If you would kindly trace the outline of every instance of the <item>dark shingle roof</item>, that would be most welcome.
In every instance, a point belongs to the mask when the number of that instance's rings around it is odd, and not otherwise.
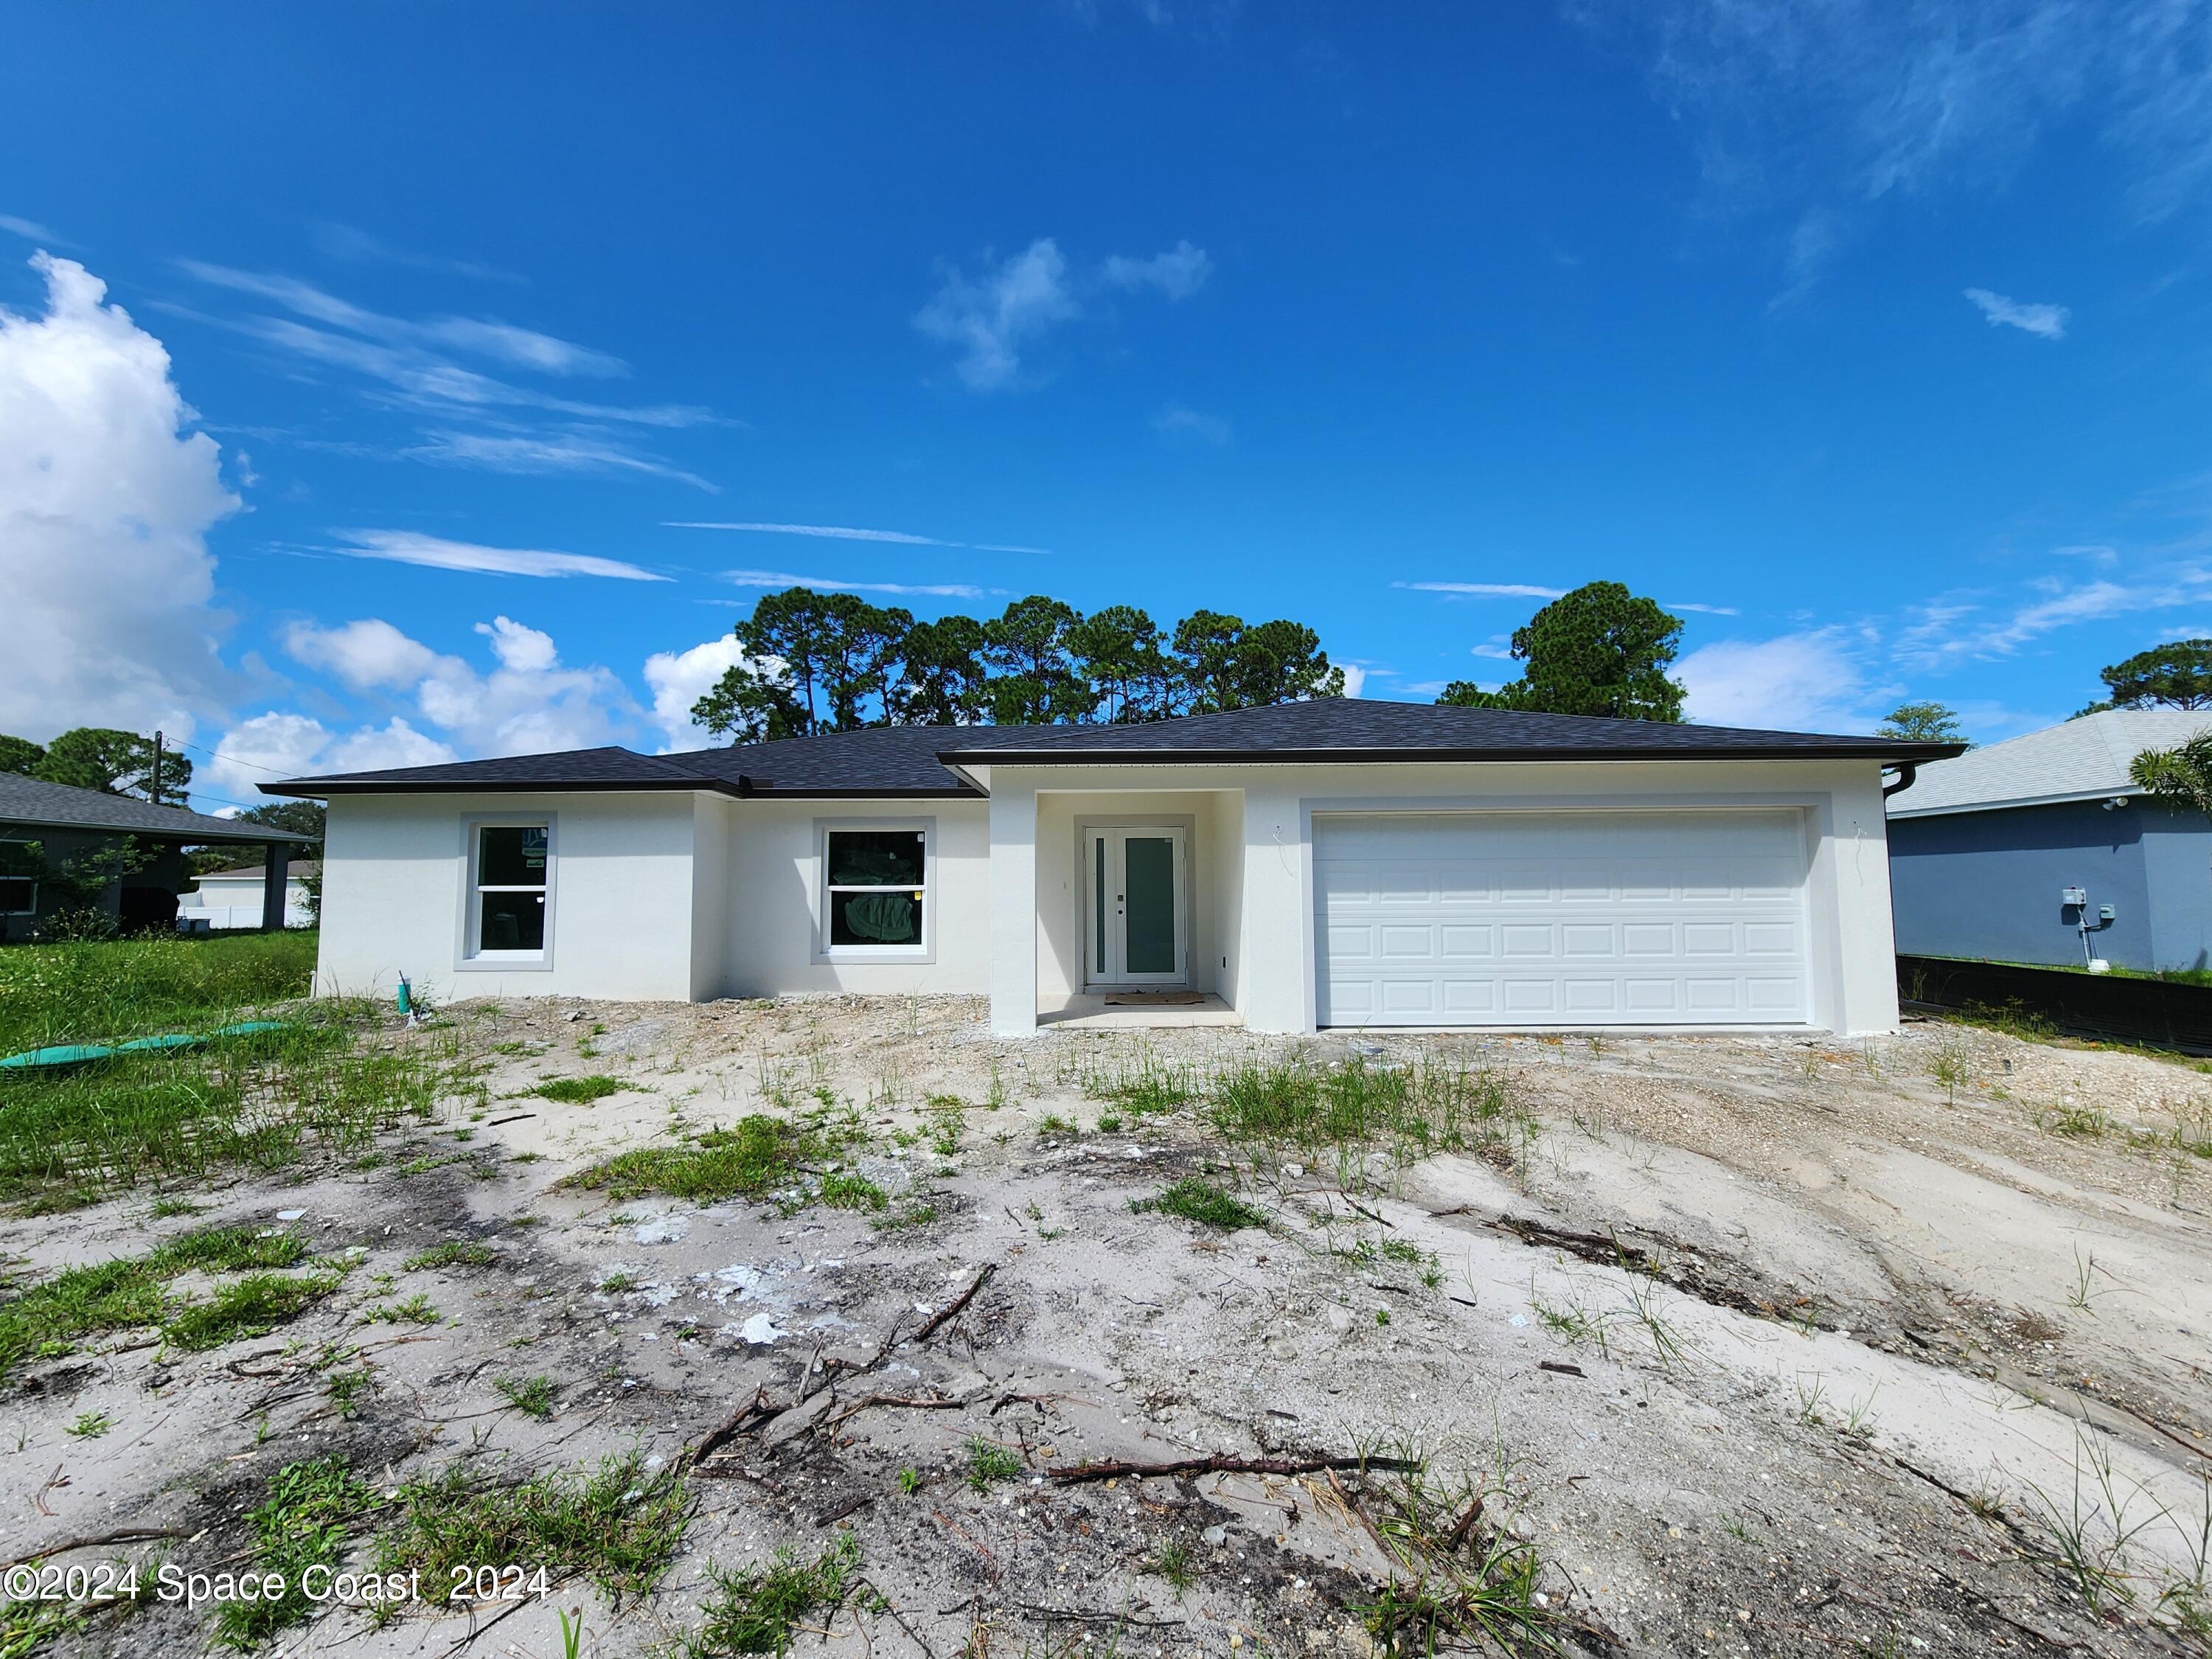
[[[649,757],[616,747],[297,780],[261,786],[266,793],[303,796],[434,791],[703,789],[732,795],[799,797],[972,796],[980,793],[946,763],[1089,763],[1114,762],[1480,760],[1684,758],[1864,758],[1897,764],[1957,754],[1960,745],[1340,699],[1329,699],[1140,725],[1105,726],[885,727]]]
[[[308,842],[313,838],[263,826],[246,824],[100,791],[54,783],[10,773],[0,773],[0,822],[13,825],[142,834],[196,842]]]
[[[1319,761],[1863,757],[1902,763],[1959,753],[1962,745],[1419,704],[1338,698],[1251,708],[1151,724],[989,729],[992,739],[970,750],[959,735],[945,744],[941,752],[951,759],[1054,763],[1143,758],[1159,761],[1234,760]]]

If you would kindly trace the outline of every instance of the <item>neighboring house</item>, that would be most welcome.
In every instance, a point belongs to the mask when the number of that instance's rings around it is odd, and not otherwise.
[[[82,902],[70,889],[102,854],[128,836],[137,849],[131,867],[92,891],[89,901],[129,931],[171,927],[179,910],[178,895],[190,884],[180,849],[211,844],[264,847],[272,860],[286,860],[307,837],[100,792],[0,772],[0,940],[26,939],[53,913]]]
[[[215,931],[260,928],[264,925],[266,866],[252,865],[200,874],[196,878],[197,890],[179,896],[179,921]],[[290,865],[286,883],[283,926],[302,928],[314,925],[315,916],[308,884],[319,872],[319,862],[312,861]]]
[[[2081,964],[2089,952],[2117,966],[2146,970],[2212,968],[2212,821],[2196,810],[2148,796],[2128,776],[2136,754],[2173,747],[2212,725],[2212,711],[2153,708],[2102,711],[1918,769],[1917,781],[1889,799],[1889,839],[1898,949],[1906,954],[2032,963]],[[2090,928],[2086,952],[2080,925],[2086,911]]]
[[[388,988],[398,974],[453,996],[552,994],[669,1000],[837,993],[988,994],[994,1030],[1012,1036],[1110,992],[1200,994],[1253,1029],[1297,1032],[1321,1026],[1784,1026],[1868,1032],[1893,1026],[1896,1007],[1881,783],[1883,769],[1958,752],[1958,746],[1335,699],[1131,726],[893,727],[651,757],[615,747],[292,781],[264,789],[328,800],[319,984],[345,993]]]

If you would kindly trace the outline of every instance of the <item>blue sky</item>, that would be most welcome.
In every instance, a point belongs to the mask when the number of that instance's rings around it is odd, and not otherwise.
[[[1610,577],[1683,610],[1692,714],[1732,723],[1863,729],[1905,696],[1950,702],[1985,740],[2062,717],[2098,694],[2097,666],[2167,637],[2212,631],[2206,209],[2212,190],[2211,7],[2007,0],[1761,7],[1715,0],[1575,0],[1563,7],[1008,2],[951,5],[386,6],[217,15],[156,6],[18,8],[0,76],[0,578],[15,661],[0,660],[0,728],[38,737],[87,720],[188,733],[210,805],[277,771],[616,740],[649,749],[692,742],[681,710],[729,658],[720,637],[763,583],[797,577],[979,614],[1024,593],[1306,620],[1373,696],[1428,698],[1448,678],[1504,679],[1504,639],[1549,592]]]

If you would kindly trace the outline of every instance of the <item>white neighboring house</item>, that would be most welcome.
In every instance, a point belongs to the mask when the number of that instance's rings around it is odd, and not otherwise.
[[[265,870],[258,865],[205,873],[197,877],[197,890],[179,894],[178,915],[180,924],[205,925],[209,930],[258,929],[263,926]],[[285,891],[284,927],[303,928],[314,925],[315,919],[307,883],[319,870],[319,863],[310,861],[289,866]]]
[[[1218,1018],[1279,1033],[1338,1026],[1893,1030],[1897,1019],[1882,774],[1957,752],[1955,745],[1332,699],[1133,726],[889,727],[652,757],[616,747],[291,781],[265,790],[328,801],[319,983],[336,992],[387,991],[400,974],[434,994],[679,1000],[855,993],[987,994],[994,1031],[1010,1037],[1117,1002],[1195,1001]]]

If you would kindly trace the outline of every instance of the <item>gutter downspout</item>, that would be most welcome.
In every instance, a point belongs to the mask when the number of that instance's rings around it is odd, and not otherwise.
[[[1917,778],[1917,764],[1913,763],[1899,763],[1894,769],[1897,774],[1895,781],[1884,784],[1881,792],[1884,799],[1912,786]]]

